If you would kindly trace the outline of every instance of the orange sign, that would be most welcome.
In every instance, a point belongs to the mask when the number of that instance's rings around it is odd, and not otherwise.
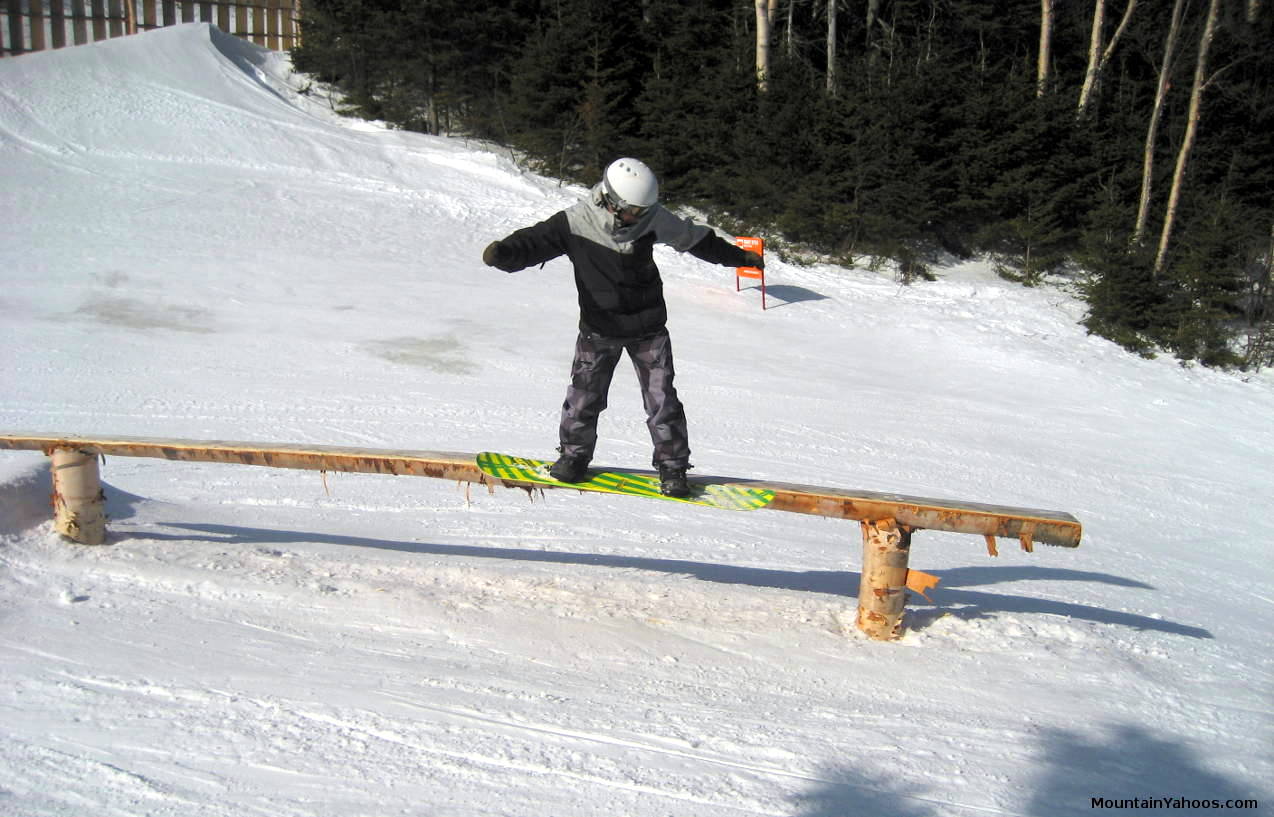
[[[762,296],[763,311],[766,307],[764,270],[756,267],[736,267],[736,292],[741,289],[740,278],[745,278],[759,279]],[[756,237],[736,237],[735,244],[741,248],[755,253],[764,257],[764,239]]]

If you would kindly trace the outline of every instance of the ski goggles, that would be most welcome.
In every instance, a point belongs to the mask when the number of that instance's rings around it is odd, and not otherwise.
[[[650,210],[651,206],[630,205],[617,195],[607,183],[603,182],[602,196],[603,202],[607,209],[616,215],[638,218],[644,215]]]

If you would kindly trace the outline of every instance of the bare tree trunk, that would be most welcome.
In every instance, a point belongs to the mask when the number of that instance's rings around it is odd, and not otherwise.
[[[1121,20],[1105,50],[1098,66],[1098,80],[1106,68],[1120,39],[1128,27],[1132,15],[1137,6],[1137,0],[1129,0]]]
[[[1270,302],[1274,294],[1274,223],[1272,223],[1269,236],[1270,240],[1265,254],[1263,267],[1259,279],[1258,295],[1260,300],[1259,307],[1259,316],[1274,326],[1274,303]]]
[[[1271,301],[1271,295],[1274,291],[1274,224],[1272,224],[1269,236],[1269,243],[1263,256],[1257,258],[1257,268],[1249,285],[1249,295],[1245,310],[1247,322],[1247,338],[1244,351],[1244,368],[1255,372],[1274,363],[1274,305]]]
[[[438,103],[436,67],[431,64],[429,68],[429,95],[427,108],[428,110],[430,133],[434,135],[441,135],[441,130],[440,107]]]
[[[771,19],[770,9],[771,3],[778,0],[755,0],[756,30],[756,69],[758,88],[762,91],[766,90],[771,61],[770,55],[771,39]]]
[[[1123,16],[1104,53],[1099,68],[1099,74],[1103,71],[1113,55],[1114,50],[1119,40],[1127,29],[1132,15],[1137,6],[1137,0],[1129,0]]]
[[[777,40],[777,35],[778,29],[777,25],[779,0],[768,0],[767,17],[767,21],[771,43]]]
[[[1173,179],[1154,267],[1154,275],[1160,274],[1166,262],[1167,253],[1178,207],[1187,163],[1197,135],[1203,92],[1207,84],[1207,62],[1211,44],[1214,38],[1221,0],[1210,0],[1208,14],[1200,41],[1195,73],[1191,94],[1186,132],[1178,153]]]
[[[794,12],[796,4],[796,0],[789,0],[788,6],[788,10],[784,35],[785,51],[787,57],[792,57],[794,53]]]
[[[1143,154],[1143,173],[1139,204],[1132,240],[1134,244],[1140,244],[1144,241],[1147,225],[1153,178],[1154,156],[1158,130],[1170,82],[1178,37],[1180,32],[1185,0],[1175,0],[1169,31],[1165,43],[1164,58],[1160,69],[1154,105],[1149,122]]]
[[[911,529],[899,525],[892,518],[872,522],[864,521],[860,523],[863,540],[863,555],[857,621],[857,627],[874,640],[892,640],[903,636],[903,619],[906,597],[908,566],[911,541]]]
[[[837,44],[837,0],[827,0],[827,36],[826,51],[827,60],[826,91],[829,96],[834,96],[836,92],[836,66]]]
[[[1037,77],[1037,97],[1042,97],[1046,92],[1050,74],[1052,29],[1054,17],[1054,0],[1041,0],[1041,17]]]
[[[936,26],[939,4],[937,0],[931,0],[930,5],[930,17],[926,25],[925,44],[923,51],[923,57],[918,62],[918,70],[920,64],[930,61],[933,57],[933,49],[934,33]]]
[[[1247,317],[1252,325],[1263,319],[1274,325],[1274,302],[1271,302],[1271,297],[1274,293],[1274,223],[1272,222],[1269,234],[1269,242],[1263,257],[1258,256],[1254,283],[1252,289],[1252,298]]]
[[[69,448],[57,448],[52,453],[53,493],[52,503],[55,510],[55,529],[59,534],[82,544],[101,545],[106,539],[106,521],[97,455]]]
[[[1086,109],[1097,81],[1098,67],[1102,45],[1106,0],[1096,0],[1091,30],[1087,69],[1078,104],[1078,113],[1082,117]]]
[[[1102,33],[1105,17],[1105,0],[1096,0],[1090,43],[1088,66],[1078,105],[1078,116],[1084,116],[1093,94],[1100,83],[1100,78],[1113,54],[1115,48],[1129,22],[1138,0],[1130,0],[1119,25],[1103,51],[1102,44]]]

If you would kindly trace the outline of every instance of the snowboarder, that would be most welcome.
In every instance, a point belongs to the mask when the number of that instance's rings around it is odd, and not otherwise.
[[[657,242],[718,265],[764,267],[762,258],[719,237],[711,228],[676,216],[658,203],[659,183],[650,168],[635,158],[622,158],[611,163],[585,200],[487,246],[482,257],[485,264],[512,273],[566,254],[573,264],[580,311],[579,332],[559,429],[559,457],[549,472],[556,480],[574,483],[584,479],[596,445],[598,418],[606,406],[610,382],[622,353],[626,350],[638,374],[654,450],[652,464],[658,469],[662,494],[684,498],[690,493],[686,473],[690,466],[686,416],[673,384],[674,370],[662,281],[651,251]]]

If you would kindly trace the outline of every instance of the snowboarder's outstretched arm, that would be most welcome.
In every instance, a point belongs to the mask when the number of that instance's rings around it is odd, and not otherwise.
[[[484,251],[482,257],[485,264],[509,272],[515,272],[555,258],[566,252],[569,227],[565,212],[559,212],[550,218],[529,227],[518,230],[505,238],[491,243]]]
[[[718,235],[713,229],[705,225],[695,223],[692,219],[679,217],[662,207],[657,206],[652,226],[661,242],[680,252],[687,252],[704,261],[725,266],[748,266],[764,269],[764,262],[760,255],[742,249]]]
[[[745,250],[724,240],[715,234],[709,234],[688,250],[690,254],[705,261],[726,266],[764,268],[764,260],[759,254]]]

